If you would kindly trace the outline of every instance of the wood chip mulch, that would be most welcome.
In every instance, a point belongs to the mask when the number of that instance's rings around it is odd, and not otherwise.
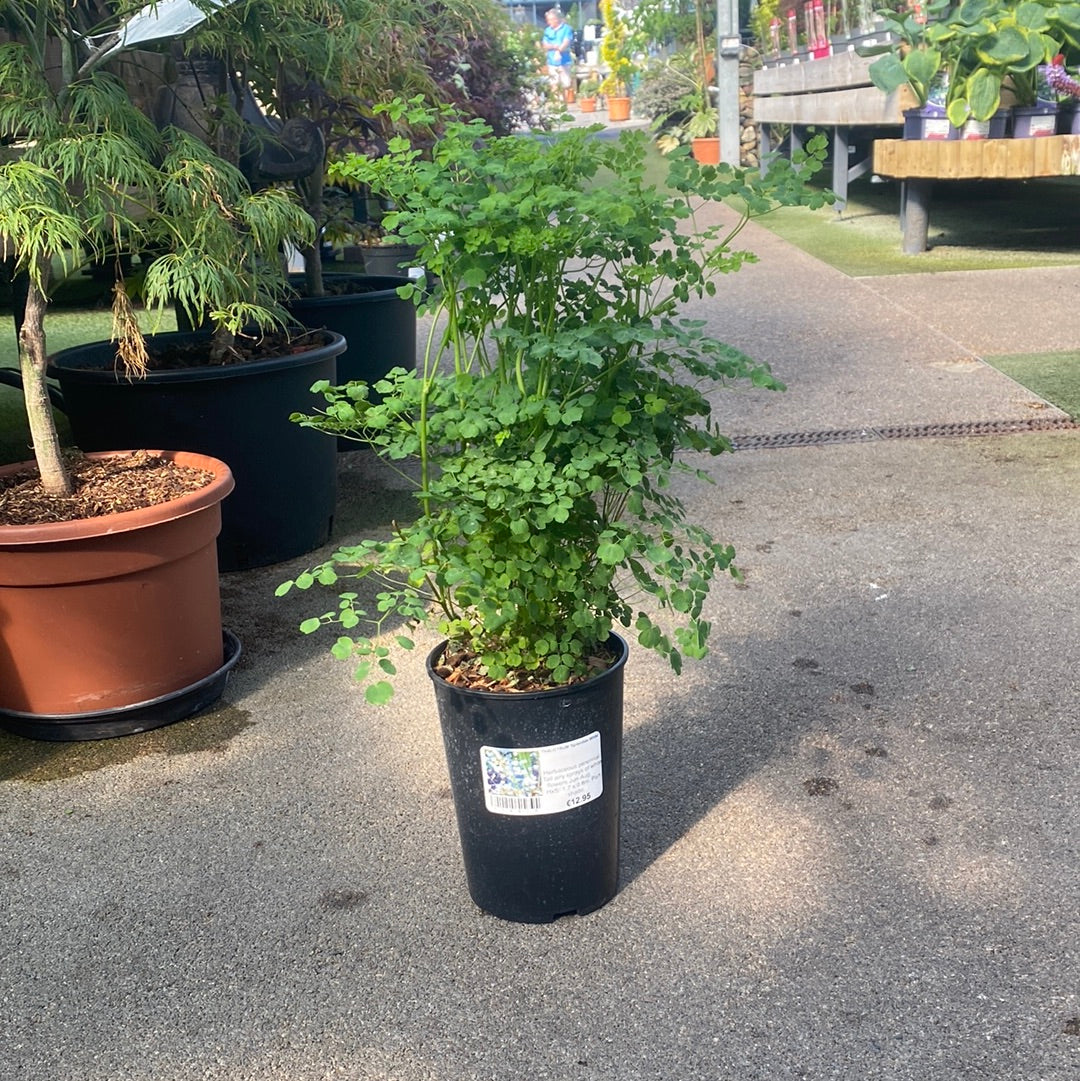
[[[434,666],[435,673],[452,685],[475,691],[486,691],[498,693],[523,693],[553,690],[583,682],[607,670],[616,661],[616,655],[603,648],[599,649],[589,659],[590,675],[585,677],[576,677],[568,683],[556,683],[551,680],[550,673],[542,670],[533,672],[519,671],[510,672],[504,679],[494,680],[483,671],[476,655],[467,650],[458,648],[452,651],[447,650],[440,663]]]
[[[36,470],[0,478],[0,525],[29,525],[84,519],[155,506],[203,488],[213,480],[212,473],[179,465],[146,451],[139,451],[131,455],[100,460],[74,455],[69,459],[76,490],[71,497],[52,496],[43,490]]]

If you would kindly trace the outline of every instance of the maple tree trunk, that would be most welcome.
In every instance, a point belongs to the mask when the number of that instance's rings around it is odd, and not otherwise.
[[[47,356],[44,325],[44,318],[48,302],[44,292],[47,285],[49,267],[46,259],[40,262],[40,281],[35,281],[32,273],[27,295],[25,315],[19,334],[19,356],[25,406],[35,455],[43,488],[51,495],[70,496],[73,490],[70,474],[62,459],[59,441],[46,383]]]
[[[317,229],[312,245],[305,245],[299,250],[304,263],[305,293],[309,297],[321,297],[325,295],[321,250],[322,239]],[[305,208],[317,224],[323,218],[323,180],[321,172],[303,179],[299,184]]]

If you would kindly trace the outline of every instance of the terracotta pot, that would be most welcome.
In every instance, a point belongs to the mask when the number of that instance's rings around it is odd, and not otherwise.
[[[611,97],[609,96],[607,100],[608,114],[609,121],[614,122],[626,121],[630,119],[630,113],[631,99],[628,97]]]
[[[597,103],[597,99],[594,97],[581,97],[578,102],[579,108],[582,113],[593,113],[596,111]]]
[[[214,473],[214,480],[204,488],[156,507],[87,519],[27,526],[0,526],[0,710],[33,715],[86,715],[147,702],[204,680],[224,665],[216,541],[221,522],[221,502],[235,484],[228,466],[217,459],[193,453],[162,451],[173,462]],[[27,465],[2,466],[0,475],[10,475]]]
[[[221,571],[245,570],[280,562],[311,551],[328,541],[336,504],[338,458],[335,441],[289,420],[292,412],[309,412],[321,402],[309,389],[318,380],[337,381],[337,357],[347,348],[343,336],[330,333],[304,351],[237,364],[156,370],[131,382],[115,371],[116,343],[102,341],[69,348],[51,356],[48,374],[58,380],[75,445],[87,451],[111,451],[133,447],[161,446],[190,449],[228,463],[236,479],[236,493],[224,507],[218,554]],[[152,355],[173,346],[209,341],[206,333],[148,335],[147,344]]]
[[[720,140],[716,137],[699,137],[691,140],[691,155],[700,164],[720,164]]]

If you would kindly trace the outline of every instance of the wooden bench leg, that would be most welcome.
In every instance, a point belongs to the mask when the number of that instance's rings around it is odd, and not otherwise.
[[[901,227],[903,231],[903,250],[905,254],[917,254],[927,251],[929,212],[933,187],[933,181],[929,179],[916,178],[903,181],[901,189]]]

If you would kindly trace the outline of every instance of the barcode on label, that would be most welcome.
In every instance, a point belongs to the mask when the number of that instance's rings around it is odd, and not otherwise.
[[[542,806],[540,798],[515,798],[499,795],[489,794],[487,798],[489,807],[509,811],[540,811]]]

